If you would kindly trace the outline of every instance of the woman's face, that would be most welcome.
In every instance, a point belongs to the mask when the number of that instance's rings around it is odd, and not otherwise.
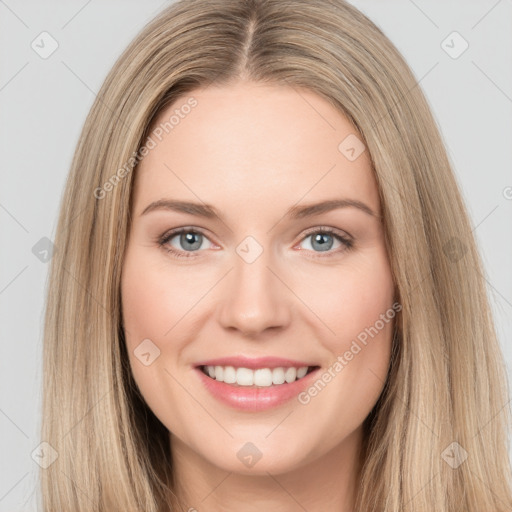
[[[241,82],[234,85],[196,90],[160,113],[136,177],[131,230],[122,274],[122,308],[127,346],[134,378],[149,407],[171,433],[171,446],[217,468],[242,473],[283,473],[328,456],[356,453],[361,439],[362,424],[381,394],[387,373],[392,341],[394,289],[379,212],[379,197],[368,154],[351,123],[324,99],[308,90]],[[205,365],[215,378],[206,375],[199,366]],[[306,369],[315,370],[292,383]]]

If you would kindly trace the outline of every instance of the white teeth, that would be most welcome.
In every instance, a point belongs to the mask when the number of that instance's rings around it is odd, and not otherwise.
[[[267,369],[257,369],[254,373],[254,385],[259,386],[263,386],[267,387],[272,385],[272,372],[270,369],[266,368]]]
[[[238,368],[231,366],[206,366],[203,371],[212,378],[218,381],[241,386],[251,386],[268,387],[272,385],[278,385],[286,383],[291,383],[298,379],[302,378],[307,374],[308,366],[299,368],[291,367],[286,368],[280,367],[271,369],[269,368],[263,368],[254,370],[242,367]]]
[[[215,379],[219,381],[223,381],[223,367],[221,366],[216,366],[214,367],[215,375]]]
[[[236,373],[236,383],[242,386],[252,386],[254,383],[254,371],[251,370],[246,368],[237,368]]]
[[[302,367],[298,369],[297,370],[297,378],[299,379],[305,376],[307,372],[308,368],[309,367]]]
[[[226,366],[228,367],[224,367],[224,371],[223,380],[226,383],[231,383],[231,384],[236,382],[236,370],[235,368],[231,366]]]
[[[296,368],[290,367],[286,369],[285,374],[285,379],[287,383],[290,383],[295,381],[296,380],[297,372]]]
[[[284,368],[280,367],[279,368],[275,368],[272,372],[272,376],[273,384],[280,385],[278,384],[283,384],[285,381],[285,373]]]

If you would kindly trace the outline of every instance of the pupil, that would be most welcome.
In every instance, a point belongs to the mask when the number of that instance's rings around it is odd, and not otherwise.
[[[189,232],[190,233],[182,234],[180,242],[181,242],[184,247],[186,247],[186,243],[190,243],[194,247],[188,247],[192,249],[197,249],[201,247],[201,242],[199,239],[199,243],[197,240],[201,235],[202,234]],[[196,239],[195,243],[194,239]]]
[[[325,251],[330,249],[332,246],[332,237],[330,234],[324,233],[318,233],[313,239],[313,247],[315,248],[315,244],[319,242],[320,245],[316,247],[317,248],[321,251]],[[330,237],[331,239],[330,244],[329,242],[325,242],[325,237]]]

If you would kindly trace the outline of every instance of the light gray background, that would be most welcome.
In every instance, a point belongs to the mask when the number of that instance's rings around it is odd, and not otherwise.
[[[72,156],[85,117],[104,78],[117,57],[142,26],[169,3],[155,0],[137,1],[78,0],[54,2],[0,0],[0,147],[2,156],[0,181],[0,319],[2,331],[0,366],[0,511],[36,511],[35,488],[38,468],[30,455],[39,443],[42,326],[48,264],[40,261],[32,252],[32,248],[43,236],[53,240],[61,194]],[[486,268],[486,278],[500,338],[510,374],[512,369],[512,130],[512,0],[437,1],[417,0],[353,0],[354,4],[382,28],[406,58],[425,92],[442,132],[469,210]],[[60,47],[49,57],[43,60],[30,46],[42,31],[48,31]],[[456,60],[447,54],[441,44],[453,46],[452,52],[460,48],[460,42],[448,36],[456,30],[470,45]]]

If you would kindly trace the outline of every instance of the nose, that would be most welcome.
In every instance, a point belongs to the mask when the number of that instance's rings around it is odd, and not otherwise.
[[[283,282],[287,282],[274,267],[266,250],[257,259],[250,264],[236,254],[234,256],[234,269],[228,274],[223,293],[219,314],[219,322],[226,329],[236,329],[246,336],[254,337],[267,330],[277,330],[285,328],[290,323],[291,315],[291,292]]]

